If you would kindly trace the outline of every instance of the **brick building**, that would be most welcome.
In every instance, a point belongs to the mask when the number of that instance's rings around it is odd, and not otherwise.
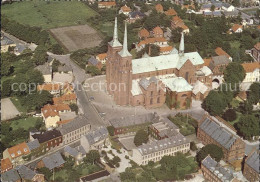
[[[260,62],[260,42],[258,42],[251,51],[251,53],[253,57],[256,61]]]
[[[243,174],[247,179],[248,180],[251,182],[259,181],[260,180],[259,171],[259,150],[255,150],[254,152],[249,155],[245,161],[243,170]]]
[[[199,123],[198,129],[197,132],[197,138],[202,141],[204,145],[210,144],[214,144],[220,147],[222,150],[224,154],[224,160],[230,163],[237,160],[241,160],[244,156],[245,152],[245,143],[234,133],[230,131],[225,127],[222,126],[217,122],[214,120],[216,119],[209,116],[205,116]]]
[[[187,108],[191,103],[192,89],[191,84],[197,81],[196,72],[203,67],[204,62],[200,55],[196,52],[184,53],[184,35],[182,32],[182,37],[178,54],[174,53],[167,55],[162,55],[155,57],[146,57],[138,59],[132,59],[132,56],[129,52],[127,46],[127,28],[125,24],[124,42],[124,46],[118,41],[117,26],[117,19],[115,19],[115,23],[113,40],[108,43],[108,51],[107,53],[108,57],[106,71],[106,77],[108,93],[114,97],[114,100],[117,105],[130,105],[134,106],[141,105],[147,108],[160,107],[166,102],[166,95],[169,95],[169,103],[173,103],[169,108],[174,108],[179,105],[180,109]]]
[[[32,134],[30,137],[31,140],[36,140],[36,138],[39,142],[40,146],[38,149],[38,151],[39,153],[35,155],[40,155],[45,153],[50,150],[54,148],[62,145],[62,136],[59,130],[54,129],[45,132],[41,132]]]

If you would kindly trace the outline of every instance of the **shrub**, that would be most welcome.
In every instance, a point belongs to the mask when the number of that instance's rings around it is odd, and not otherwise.
[[[192,141],[190,144],[190,148],[192,151],[196,151],[197,150],[197,146],[196,146],[195,142]]]
[[[228,111],[227,109],[223,115],[223,118],[227,121],[234,121],[237,117],[236,111],[233,109],[228,109]]]

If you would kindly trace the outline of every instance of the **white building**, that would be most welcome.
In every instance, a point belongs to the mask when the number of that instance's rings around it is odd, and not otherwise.
[[[187,153],[190,149],[190,143],[184,136],[179,133],[178,132],[175,136],[171,136],[171,137],[156,141],[153,142],[149,144],[144,144],[138,147],[136,148],[138,149],[133,149],[133,154],[132,158],[134,162],[135,162],[139,165],[147,165],[149,161],[151,161],[156,162],[161,160],[163,156],[169,155],[170,156],[175,156],[177,152]]]
[[[255,62],[251,63],[243,63],[242,65],[246,73],[246,75],[243,81],[244,82],[248,83],[259,82],[260,80],[260,63],[258,62]]]

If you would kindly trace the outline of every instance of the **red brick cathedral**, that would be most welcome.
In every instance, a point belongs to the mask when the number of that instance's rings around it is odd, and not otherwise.
[[[141,59],[132,59],[132,56],[128,50],[127,45],[127,24],[125,24],[125,28],[123,45],[118,41],[117,24],[117,18],[115,18],[115,22],[113,40],[108,43],[108,50],[107,55],[108,59],[106,65],[106,77],[108,93],[114,97],[116,104],[124,106],[129,105],[136,106],[141,105],[150,108],[159,107],[166,103],[170,108],[183,109],[189,108],[191,106],[193,90],[192,84],[198,83],[203,84],[211,83],[212,72],[208,67],[203,66],[204,62],[200,55],[196,52],[184,53],[184,35],[182,34],[179,51],[175,50],[168,55],[162,55],[155,57],[150,57],[146,54]]]

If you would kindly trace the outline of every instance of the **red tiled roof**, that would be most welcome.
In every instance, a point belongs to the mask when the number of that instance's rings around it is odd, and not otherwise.
[[[147,29],[144,28],[140,30],[139,33],[139,37],[143,38],[142,37],[146,38],[149,37],[149,33]]]
[[[191,5],[183,5],[182,8],[191,9],[195,9],[195,5],[193,4]]]
[[[121,10],[124,12],[131,12],[131,11],[130,7],[129,7],[125,5],[121,7]]]
[[[211,58],[205,59],[207,58],[203,59],[204,61],[204,66],[209,66],[211,61],[213,60]]]
[[[228,57],[229,59],[230,57],[230,55],[225,52],[221,47],[217,47],[215,50],[215,53],[219,56],[224,55]]]
[[[152,44],[156,42],[167,42],[167,40],[163,37],[159,37],[153,38],[155,37],[151,38],[147,38],[146,40],[143,40],[139,42],[138,47],[142,46],[140,45]]]
[[[253,62],[251,63],[243,63],[242,65],[246,73],[253,72],[255,69],[260,68],[260,63],[258,62]]]
[[[167,52],[172,50],[174,48],[171,46],[166,46],[164,47],[160,47],[160,52]]]
[[[61,85],[59,84],[45,84],[41,85],[37,85],[37,89],[38,91],[41,90],[52,91],[56,91],[61,89]]]
[[[154,34],[163,34],[163,30],[158,26],[154,28],[153,31]]]
[[[4,172],[9,170],[13,168],[12,164],[9,158],[5,158],[7,159],[2,159],[1,162],[1,172]]]
[[[243,26],[238,24],[234,24],[232,28],[231,28],[235,33],[240,27],[242,30]]]
[[[182,22],[183,21],[180,17],[176,16],[175,15],[172,19],[173,22],[174,20],[174,23]]]
[[[97,57],[97,59],[102,60],[103,60],[107,57],[107,53],[101,53],[103,54],[98,54]]]
[[[53,98],[54,105],[55,104],[60,104],[64,102],[65,101],[75,101],[76,99],[77,98],[75,93],[71,93],[73,94],[65,94],[60,97],[57,97]]]
[[[169,16],[176,16],[177,14],[177,13],[174,9],[170,8],[169,10],[165,11],[165,14]]]
[[[184,30],[190,29],[184,24],[181,24],[180,27]]]
[[[20,156],[29,154],[30,152],[29,148],[25,142],[24,142],[22,143],[21,143],[12,147],[7,149],[9,154],[10,154],[10,155],[12,159],[15,158],[16,158]],[[13,154],[14,156],[11,155]]]
[[[107,6],[116,6],[116,2],[115,1],[111,1],[109,2],[98,2],[98,5]]]
[[[43,115],[45,118],[59,116],[59,114],[57,110],[55,109],[57,108],[52,105],[48,104],[46,106],[45,104],[43,108],[41,108],[41,111]]]
[[[155,7],[155,8],[157,11],[158,12],[163,12],[163,6],[161,4],[157,4]]]

